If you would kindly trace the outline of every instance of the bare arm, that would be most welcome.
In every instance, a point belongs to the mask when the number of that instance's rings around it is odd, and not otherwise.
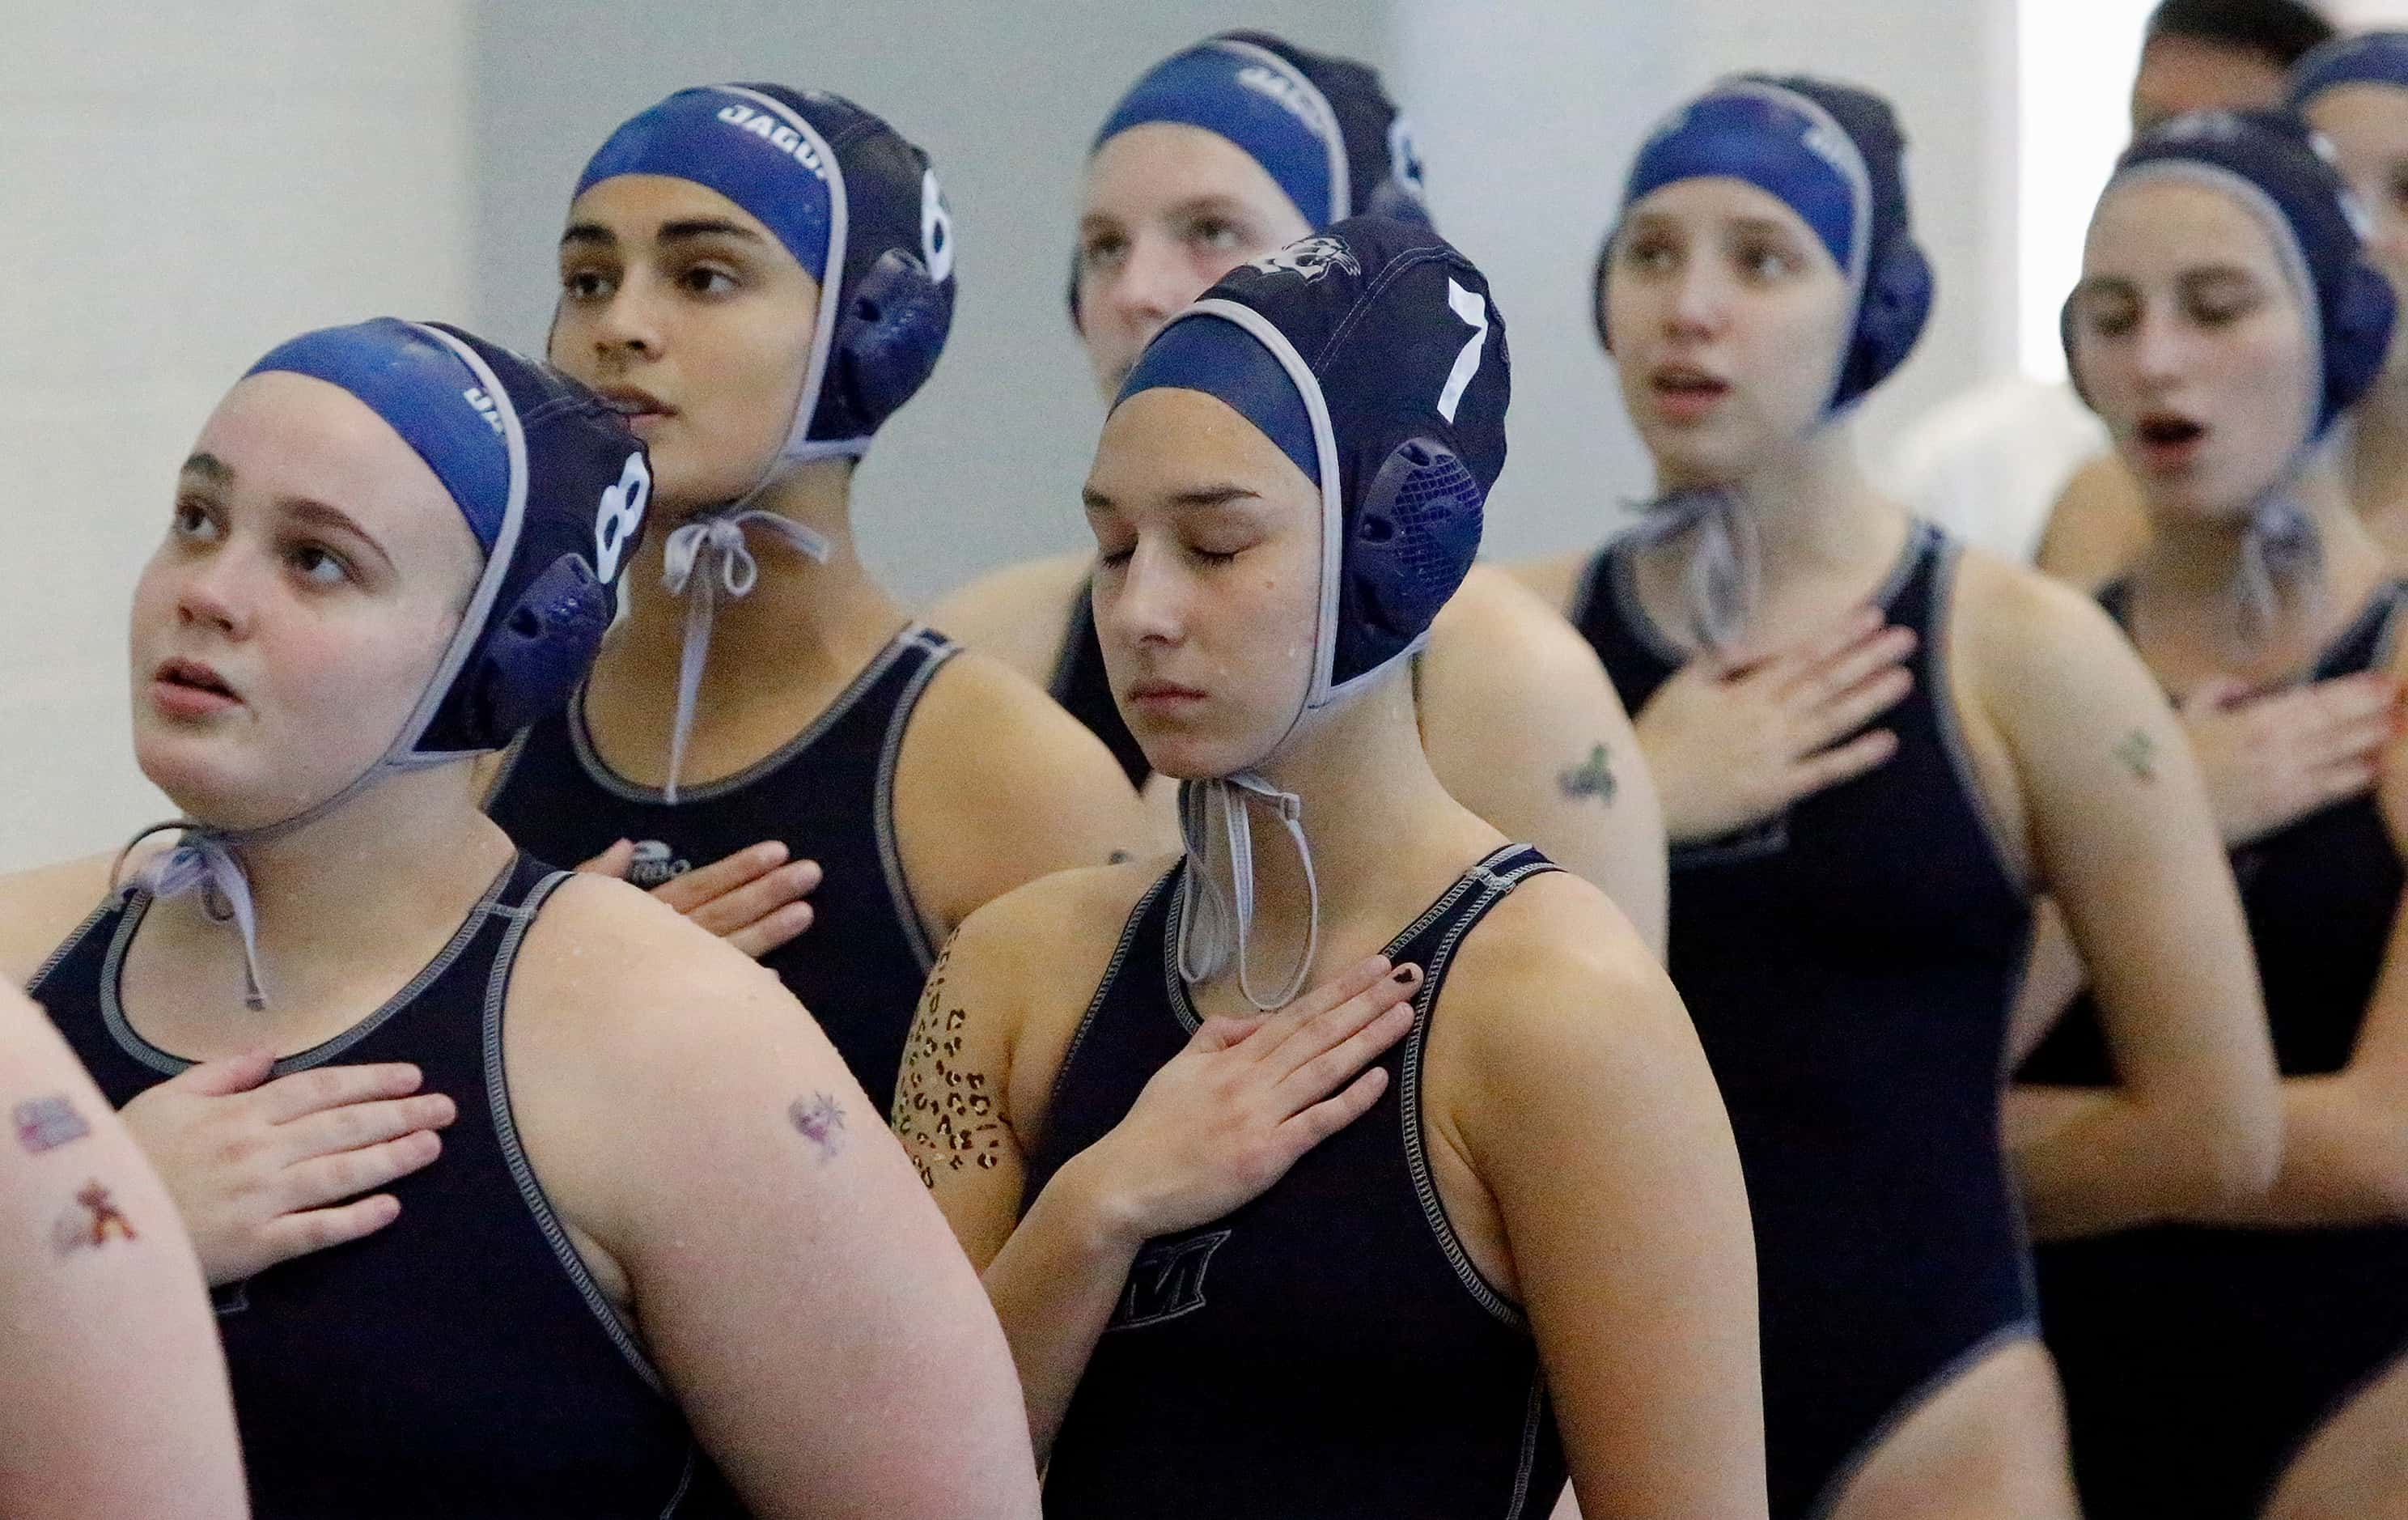
[[[983,904],[1042,876],[1141,853],[1154,839],[1138,796],[1102,742],[1025,680],[972,651],[955,657],[938,672],[906,732],[895,785],[896,828],[906,878],[932,939],[941,942]]]
[[[507,1058],[531,1160],[568,1222],[623,1277],[648,1349],[695,1431],[755,1513],[765,1516],[1035,1516],[1038,1487],[1009,1353],[975,1278],[896,1143],[827,1041],[772,975],[630,887],[589,876],[564,885],[530,934],[511,994]]]
[[[0,1105],[9,1127],[0,1145],[0,1361],[8,1368],[0,1395],[0,1513],[25,1520],[98,1520],[167,1514],[208,1520],[249,1513],[225,1369],[198,1264],[165,1190],[74,1057],[28,999],[0,993]]]
[[[1469,941],[1444,1000],[1477,992],[1477,1007],[1441,1008],[1440,1019],[1466,1020],[1479,1031],[1469,1045],[1476,1079],[1459,1122],[1474,1169],[1500,1209],[1515,1271],[1546,1374],[1582,1513],[1591,1517],[1736,1517],[1766,1513],[1754,1247],[1738,1155],[1722,1103],[1686,1013],[1670,984],[1627,935],[1585,931],[1579,954],[1546,947],[1506,954],[1506,941]],[[1517,901],[1498,910],[1541,910]]]
[[[1548,605],[1500,570],[1478,566],[1438,616],[1416,681],[1421,732],[1435,772],[1455,799],[1510,838],[1536,845],[1557,863],[1598,886],[1630,920],[1659,959],[1664,951],[1668,888],[1664,825],[1655,783],[1621,701],[1588,643]]]
[[[2198,767],[2174,714],[2139,657],[2093,602],[2041,578],[1968,555],[1965,647],[1979,702],[1997,724],[2020,780],[2034,857],[2089,973],[2119,1085],[2092,1094],[2017,1092],[2014,1127],[2022,1140],[2014,1153],[2035,1233],[2045,1238],[2090,1234],[2158,1220],[2207,1218],[2266,1187],[2280,1142],[2272,1057],[2240,906]]]

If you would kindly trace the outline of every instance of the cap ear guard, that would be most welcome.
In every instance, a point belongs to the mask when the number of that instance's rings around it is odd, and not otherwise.
[[[1848,351],[1833,398],[1833,409],[1842,408],[1862,397],[1896,371],[1909,356],[1928,323],[1934,298],[1934,280],[1927,258],[1910,237],[1893,238],[1870,262]]]
[[[928,379],[943,351],[953,307],[951,282],[937,280],[922,259],[899,248],[888,248],[848,292],[834,343],[836,360],[829,388],[857,418],[873,426],[900,409]]]
[[[1459,587],[1478,553],[1485,491],[1456,452],[1433,438],[1418,436],[1397,444],[1373,476],[1343,553],[1333,685],[1377,668],[1424,642],[1432,620]]]
[[[2327,321],[2322,346],[2327,374],[2318,430],[2362,399],[2380,379],[2386,366],[2397,312],[2397,296],[2387,278],[2362,258],[2352,263]]]
[[[598,579],[580,555],[558,558],[536,578],[508,612],[494,621],[453,690],[454,719],[465,748],[502,748],[521,729],[564,706],[590,667],[614,616],[613,590]]]
[[[524,438],[531,483],[517,549],[504,567],[500,594],[413,752],[422,756],[438,756],[503,748],[528,724],[566,706],[588,670],[616,613],[615,586],[642,538],[652,484],[646,451],[611,409],[559,371],[482,345],[478,355],[492,366]]]

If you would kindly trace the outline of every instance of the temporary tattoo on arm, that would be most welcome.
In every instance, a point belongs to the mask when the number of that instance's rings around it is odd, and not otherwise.
[[[1573,799],[1594,796],[1603,805],[1611,805],[1618,790],[1618,784],[1611,767],[1611,755],[1606,744],[1598,743],[1584,761],[1561,772],[1558,781],[1564,795]]]
[[[2157,743],[2143,731],[2135,728],[2114,751],[2114,757],[2138,780],[2145,783],[2152,783],[2157,779],[2155,764]]]
[[[821,1152],[823,1163],[839,1154],[843,1146],[844,1119],[842,1110],[832,1096],[821,1092],[809,1099],[798,1098],[790,1106],[789,1117],[796,1129],[817,1145]]]
[[[115,1202],[108,1187],[94,1179],[76,1194],[77,1206],[64,1213],[54,1225],[54,1243],[59,1255],[66,1255],[82,1249],[96,1249],[107,1243],[114,1235],[129,1241],[139,1239],[130,1221]]]
[[[51,1096],[19,1103],[12,1109],[12,1122],[20,1147],[28,1154],[39,1154],[88,1136],[91,1127],[65,1096]]]
[[[925,1184],[935,1187],[937,1168],[958,1173],[968,1165],[990,1170],[997,1166],[1005,1131],[986,1073],[964,1068],[961,1057],[968,1014],[963,1008],[948,1006],[945,980],[951,947],[933,970],[906,1047],[904,1065],[891,1121]]]

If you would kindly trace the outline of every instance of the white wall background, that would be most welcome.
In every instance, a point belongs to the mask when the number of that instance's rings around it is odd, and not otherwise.
[[[9,551],[0,561],[0,870],[110,847],[167,807],[133,767],[127,735],[126,609],[134,579],[166,522],[175,470],[211,406],[247,365],[276,341],[310,326],[381,313],[455,314],[469,305],[466,0],[156,0],[138,6],[0,0],[0,421]]]

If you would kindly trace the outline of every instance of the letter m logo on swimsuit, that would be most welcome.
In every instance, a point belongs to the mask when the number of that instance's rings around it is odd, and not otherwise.
[[[1182,1316],[1205,1306],[1204,1281],[1211,1257],[1233,1232],[1225,1228],[1206,1234],[1149,1242],[1137,1257],[1106,1329],[1110,1331],[1143,1327]]]

